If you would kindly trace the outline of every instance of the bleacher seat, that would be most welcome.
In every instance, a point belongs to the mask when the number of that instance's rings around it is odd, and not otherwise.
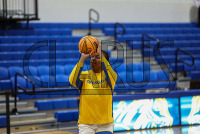
[[[124,72],[126,71],[126,65],[124,63],[122,64],[118,67],[116,69],[117,73]]]
[[[196,60],[195,62],[195,66],[196,70],[199,70],[200,72],[200,60]]]
[[[189,77],[192,79],[200,79],[200,71],[192,71],[191,73],[190,71]]]
[[[144,33],[153,34],[170,34],[177,33],[175,34],[190,33],[199,33],[199,30],[198,29],[186,28],[166,28],[168,27],[164,28],[159,28],[153,27],[155,28],[126,28],[126,35],[133,34],[140,34]],[[114,36],[114,28],[105,28],[103,32],[107,35],[111,35]],[[116,29],[120,32],[122,32],[122,28],[118,28]]]
[[[157,74],[157,72],[150,71],[149,76],[148,75],[146,72],[146,77],[148,80],[148,76],[150,78],[149,81],[159,81]]]
[[[21,51],[20,52],[24,51],[25,52],[31,47],[32,43],[19,43],[11,44],[13,43],[10,43],[6,44],[1,44],[0,48],[0,52],[14,52],[19,51],[17,52]],[[78,50],[78,41],[76,44],[76,42],[74,43],[56,43],[56,51],[60,51],[73,50]],[[32,55],[36,53],[36,52],[43,51],[48,51],[49,49],[49,47],[45,46],[43,47],[41,47],[36,50]],[[32,59],[32,56],[31,57]],[[3,60],[3,57],[2,58]]]
[[[195,63],[192,65],[192,61],[186,61],[186,63],[188,63],[192,66],[190,66],[186,64],[184,64],[184,69],[185,71],[189,71],[196,70]]]
[[[141,82],[145,81],[146,76],[145,78],[144,75],[142,71],[135,71],[137,72],[133,72],[133,74],[129,73],[128,74],[128,78],[132,76],[130,76],[129,75],[133,75],[132,79],[133,78],[134,83],[135,82]]]
[[[60,65],[56,65],[55,67],[55,71],[54,69],[53,71],[54,67],[55,66],[51,67],[52,76],[53,74],[54,76],[59,74],[63,74],[64,76],[65,72],[65,68],[64,67]],[[56,71],[56,75],[55,73]]]
[[[35,107],[39,110],[37,111],[46,110],[53,110],[53,101],[49,100],[39,100],[41,101],[36,101],[35,103]]]
[[[42,82],[42,86],[45,87],[56,87],[56,80],[54,76],[45,75],[41,75],[41,77],[40,77]]]
[[[19,73],[23,74],[23,69],[21,67],[13,66],[8,68],[10,75],[10,77],[15,77],[16,72],[17,73]]]
[[[0,74],[0,80],[5,79],[9,79],[10,77],[9,76],[8,69],[4,67],[0,67],[0,72],[1,76]]]
[[[64,35],[60,36],[55,36],[47,35],[45,36],[9,36],[9,38],[8,38],[4,36],[0,36],[0,43],[35,43],[46,40],[57,40],[55,41],[61,43],[68,42],[79,42],[79,40],[83,37],[81,36],[64,36],[66,35],[62,36]]]
[[[37,67],[31,66],[25,66],[24,69],[24,75],[29,76],[29,75],[38,76],[38,72]],[[30,72],[30,74],[28,73],[29,74],[25,74],[26,70],[28,72]]]
[[[12,89],[12,83],[10,79],[3,79],[5,80],[0,80],[0,90],[8,90]]]
[[[70,85],[69,82],[69,76],[64,74],[58,74],[60,75],[56,75],[56,83],[57,87],[64,86],[69,86]]]
[[[42,66],[38,66],[39,77],[40,76],[45,75],[49,75],[50,74],[50,70],[49,66],[41,65]]]
[[[39,88],[39,87],[42,87],[42,85],[39,85],[39,83],[37,82],[36,81],[41,81],[40,77],[37,76],[30,77],[30,76],[28,78],[31,79],[35,83],[35,88]],[[32,84],[29,81],[26,82],[28,83],[28,88],[32,88],[33,87]],[[35,80],[37,80],[35,81]]]
[[[8,126],[7,125],[6,116],[0,116],[0,128]]]
[[[144,63],[142,62],[138,64],[140,71],[146,71],[149,70],[150,72],[151,68],[149,63],[145,63],[144,61]],[[144,70],[143,69],[144,67]]]
[[[76,98],[68,98],[64,99],[60,99],[48,100],[43,100],[35,101],[35,108],[36,106],[39,111],[46,110],[54,110],[59,109],[74,108],[78,108],[78,102]]]
[[[120,73],[116,73],[118,74],[117,79],[117,81],[115,82],[120,83],[125,83],[126,81],[126,74],[128,73],[124,72],[118,72]]]
[[[69,104],[67,99],[57,99],[59,100],[54,100],[53,103],[53,108],[56,109],[64,109],[69,107]]]
[[[34,98],[25,98],[28,99],[42,99],[49,98],[49,95],[46,93],[38,93],[33,96],[32,97]]]
[[[50,92],[48,98],[59,98],[59,97],[63,97],[64,96],[64,92]],[[54,90],[54,89],[52,89],[50,91]],[[56,89],[56,88],[55,88]]]
[[[115,86],[115,88],[114,92],[119,93],[133,92],[142,92],[142,93],[150,89],[154,89],[167,88],[170,86],[168,85],[171,84],[175,86],[174,88],[178,87],[177,86],[176,82],[175,81],[171,81],[170,84],[169,81],[152,82],[147,82],[149,83],[138,81],[138,83],[134,83],[132,82],[126,83],[122,85],[119,85]]]
[[[68,100],[69,108],[77,108],[78,106],[78,102],[75,98],[71,98]]]
[[[56,118],[58,122],[64,122],[73,121],[77,121],[78,119],[78,115],[79,111],[77,110],[69,110],[67,111],[59,111],[54,113],[54,117]]]
[[[127,66],[127,70],[128,72],[133,71],[133,72],[141,70],[140,69],[140,64],[134,63],[130,63],[125,66]],[[143,70],[142,69],[142,71],[143,71]]]
[[[25,79],[19,76],[18,76],[17,80],[17,84],[23,88],[27,88],[27,83]],[[12,84],[12,88],[15,89],[15,77],[13,77],[11,78]]]
[[[69,64],[64,66],[65,67],[65,71],[67,75],[70,75],[72,71],[75,66],[76,65]]]
[[[178,63],[177,67],[178,71],[185,71],[183,63]],[[175,69],[176,65],[176,64],[173,63],[169,65],[169,69],[173,72],[175,72],[176,67]]]
[[[169,80],[169,73],[166,71],[161,70],[156,72],[159,80],[161,81],[165,81]]]
[[[80,95],[79,91],[77,90],[71,90],[67,91],[67,90],[63,92],[59,91],[54,91],[59,89],[61,88],[49,88],[47,89],[46,87],[47,92],[48,90],[49,92],[42,94],[44,93],[36,93],[35,95],[19,94],[18,95],[19,100],[23,100],[34,99],[49,98],[53,98],[64,97],[75,97]],[[64,89],[73,89],[69,87],[67,88]],[[55,92],[52,92],[53,91]]]

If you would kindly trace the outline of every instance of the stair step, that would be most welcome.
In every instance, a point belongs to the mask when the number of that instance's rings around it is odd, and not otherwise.
[[[6,101],[5,97],[1,97],[0,99],[0,103],[6,103]],[[11,98],[10,96],[9,100],[10,102],[14,102],[14,98],[13,97]],[[17,99],[18,101],[18,98]]]
[[[38,108],[31,107],[28,107],[24,108],[19,108],[18,111],[19,114],[26,113],[31,113],[39,111],[36,109]],[[0,110],[0,115],[5,115],[6,114],[6,110]],[[10,109],[10,113],[12,110],[13,109]]]
[[[88,33],[88,29],[75,29],[73,30],[72,31],[72,35],[75,36],[86,36]],[[91,34],[95,36],[96,35],[102,35],[100,36],[104,35],[101,29],[91,29]]]
[[[141,60],[142,56],[141,54],[133,54],[132,57],[130,52],[128,55],[125,53],[119,53],[121,52],[118,53],[114,52],[116,53],[111,53],[111,57],[116,57],[127,58],[125,57],[132,58],[140,58]]]
[[[58,131],[58,127],[57,125],[49,124],[44,124],[34,125],[24,126],[20,126],[20,127],[19,131],[16,131],[16,129],[12,131],[12,134],[43,134],[52,133],[59,134],[57,133],[62,134],[60,133],[65,134],[66,131],[66,134],[68,134],[72,131],[75,130],[75,132],[78,128],[77,127],[77,121],[71,121],[73,122],[69,122],[59,123],[59,129]],[[4,132],[5,134],[7,133],[5,132]],[[70,132],[67,131],[69,130]],[[13,128],[15,128],[14,126]]]
[[[32,120],[20,121],[12,121],[11,124],[12,128],[14,126],[22,126],[26,125],[41,124],[52,123],[56,123],[57,120],[53,117],[49,117],[51,118],[39,119]]]
[[[22,108],[23,107],[27,107],[27,102],[17,102],[17,107]],[[0,105],[0,109],[5,109],[6,107],[6,103],[1,103]],[[13,107],[14,105],[14,103],[12,101],[10,104],[10,107]]]
[[[162,70],[161,66],[157,64],[158,65],[151,65],[151,70],[155,70],[154,71],[158,70]]]
[[[91,35],[97,37],[100,41],[103,40],[110,40],[108,41],[113,40],[114,40],[114,37],[112,36],[105,36],[101,29],[91,29]],[[75,29],[73,30],[72,31],[72,35],[75,36],[86,36],[88,33],[88,29]]]
[[[142,62],[141,58],[126,58],[128,59],[124,59],[124,63],[126,64],[127,62],[127,64],[132,63],[138,63]]]
[[[46,118],[47,114],[45,113],[33,113],[29,114],[25,114],[13,115],[10,116],[11,121],[22,121],[29,120],[38,119],[42,119]]]

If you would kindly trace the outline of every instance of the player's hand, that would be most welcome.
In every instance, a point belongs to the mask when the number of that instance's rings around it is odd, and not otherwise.
[[[86,59],[90,58],[91,56],[94,52],[93,51],[89,54],[87,54],[81,53],[81,57],[80,60],[83,64],[84,63]],[[79,50],[79,52],[80,52],[80,51]]]

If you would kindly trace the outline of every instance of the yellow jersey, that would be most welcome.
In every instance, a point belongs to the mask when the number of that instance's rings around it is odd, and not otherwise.
[[[103,124],[110,123],[114,121],[112,113],[112,92],[114,89],[117,78],[117,74],[116,73],[112,68],[108,61],[107,61],[105,57],[104,56],[101,60],[103,70],[99,73],[95,73],[91,70],[87,71],[82,71],[83,65],[83,63],[79,61],[74,68],[69,78],[69,80],[71,84],[79,89],[81,96],[80,94],[79,114],[79,118],[78,123],[85,124]]]

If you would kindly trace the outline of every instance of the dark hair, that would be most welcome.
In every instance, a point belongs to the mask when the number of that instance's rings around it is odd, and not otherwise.
[[[103,54],[109,63],[109,55],[106,51],[102,50],[101,50]]]

